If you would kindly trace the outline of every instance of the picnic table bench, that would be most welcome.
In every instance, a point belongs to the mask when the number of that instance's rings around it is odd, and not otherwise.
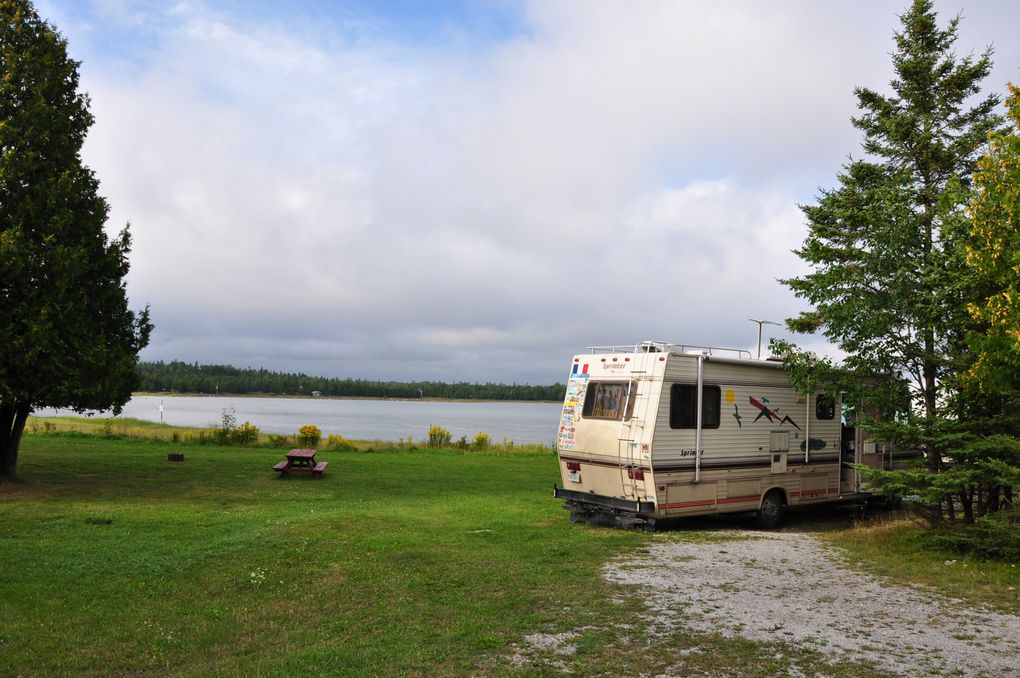
[[[321,475],[325,470],[329,462],[322,461],[316,462],[315,457],[316,451],[312,449],[293,449],[285,454],[287,460],[276,463],[273,469],[282,475],[284,475],[294,471],[311,473],[312,478]]]

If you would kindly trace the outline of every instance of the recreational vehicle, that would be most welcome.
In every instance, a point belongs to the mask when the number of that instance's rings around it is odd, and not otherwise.
[[[867,431],[841,422],[841,401],[823,393],[799,394],[790,383],[781,361],[752,359],[747,351],[647,341],[628,347],[596,347],[572,359],[556,444],[563,486],[554,488],[554,496],[564,500],[573,520],[651,528],[659,519],[736,512],[754,513],[759,527],[776,527],[787,507],[864,498],[865,487],[850,462],[878,468],[892,468],[892,453],[868,440]]]

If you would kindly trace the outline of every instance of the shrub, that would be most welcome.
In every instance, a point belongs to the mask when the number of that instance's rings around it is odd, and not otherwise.
[[[245,421],[242,426],[233,431],[232,440],[235,444],[246,445],[254,445],[258,440],[259,428]]]
[[[269,441],[271,446],[276,447],[292,447],[292,442],[291,437],[286,435],[269,434]]]
[[[488,449],[491,443],[489,434],[480,431],[475,437],[473,443],[473,447],[477,450],[484,450]]]
[[[979,518],[971,525],[957,523],[933,531],[926,539],[933,544],[960,552],[972,554],[979,558],[1012,562],[1020,561],[1020,508],[1012,507]]]
[[[298,442],[301,447],[310,448],[315,448],[321,439],[322,433],[320,429],[314,425],[306,425],[299,428]]]
[[[326,446],[329,450],[346,451],[354,451],[357,449],[353,443],[353,442],[345,438],[341,435],[331,434],[327,437]]]
[[[448,447],[451,442],[451,433],[447,430],[438,425],[434,425],[429,428],[428,435],[428,446],[433,448],[442,447]]]
[[[230,444],[233,432],[237,425],[235,411],[232,407],[222,409],[221,421],[220,425],[215,434],[217,442],[222,445],[226,445]]]

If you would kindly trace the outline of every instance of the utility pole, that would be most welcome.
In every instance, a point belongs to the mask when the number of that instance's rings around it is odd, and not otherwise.
[[[760,361],[761,355],[761,351],[762,329],[763,325],[767,324],[774,325],[779,325],[780,323],[775,322],[767,320],[748,319],[752,322],[757,323],[758,327],[758,342],[757,357]]]

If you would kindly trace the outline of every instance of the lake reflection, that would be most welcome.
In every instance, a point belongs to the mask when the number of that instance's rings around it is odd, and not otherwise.
[[[293,434],[303,425],[314,424],[325,434],[338,434],[351,439],[393,441],[403,438],[425,439],[430,425],[439,425],[451,432],[455,441],[464,435],[470,440],[480,432],[488,433],[494,442],[502,442],[504,437],[519,443],[539,443],[551,446],[555,440],[561,408],[559,403],[487,402],[463,402],[294,398],[263,398],[196,396],[135,396],[124,407],[121,416],[160,422],[160,403],[164,406],[163,421],[171,425],[191,427],[213,427],[219,425],[224,408],[233,408],[238,425],[247,420],[266,433]],[[75,415],[71,411],[47,409],[34,412],[35,416]]]

